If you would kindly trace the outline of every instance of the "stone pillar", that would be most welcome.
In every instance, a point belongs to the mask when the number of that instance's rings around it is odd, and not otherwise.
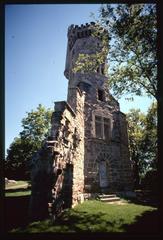
[[[84,108],[85,96],[85,92],[81,93],[79,89],[76,89],[76,92],[74,92],[74,97],[76,100],[76,102],[75,103],[71,102],[72,105],[75,104],[74,106],[76,115],[75,122],[75,131],[76,137],[75,135],[76,141],[76,148],[74,152],[74,159],[73,163],[74,167],[73,172],[73,187],[72,202],[72,206],[74,206],[80,202],[81,202],[85,199],[83,198],[84,184]]]

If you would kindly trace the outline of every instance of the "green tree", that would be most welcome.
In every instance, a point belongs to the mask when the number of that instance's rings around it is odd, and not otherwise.
[[[129,147],[130,151],[130,155],[133,165],[134,175],[135,187],[139,187],[140,181],[142,179],[151,171],[157,171],[157,105],[155,101],[154,103],[152,103],[147,112],[147,114],[142,113],[139,109],[131,109],[127,115],[128,125]]]
[[[46,108],[40,104],[39,104],[36,110],[32,110],[31,112],[28,112],[26,117],[22,119],[22,124],[23,130],[19,133],[19,137],[15,138],[14,140],[7,151],[7,155],[5,163],[5,168],[6,176],[10,177],[14,177],[18,179],[29,178],[28,163],[35,151],[36,151],[41,147],[42,143],[43,140],[48,136],[48,132],[50,128],[51,124],[51,120],[52,110]]]
[[[130,155],[132,162],[133,166],[134,180],[134,184],[136,188],[138,187],[140,182],[140,178],[141,174],[143,174],[146,167],[146,163],[144,160],[142,149],[142,145],[143,137],[145,126],[145,114],[141,113],[140,109],[131,109],[127,115],[128,125],[128,129],[129,145]]]
[[[16,137],[12,143],[7,151],[7,155],[5,163],[5,173],[6,177],[10,178],[19,179],[25,179],[29,178],[29,173],[27,164],[29,159],[31,158],[33,153],[35,150],[34,146],[33,146],[32,142],[27,141],[24,139],[19,138],[21,137]]]
[[[157,153],[157,103],[155,102],[153,103],[152,103],[149,109],[148,109],[145,121],[145,125],[144,138],[142,144],[142,150],[144,153],[144,157],[148,164],[146,169],[146,173],[143,177],[141,182],[142,188],[147,189],[152,191],[152,193],[157,195],[158,196],[159,187],[158,180],[158,167],[157,162],[158,164]]]
[[[125,94],[142,95],[147,94],[147,96],[158,99],[157,88],[157,49],[156,45],[157,41],[157,25],[156,4],[103,4],[99,10],[100,14],[98,20],[96,20],[96,24],[92,27],[92,36],[99,38],[102,42],[101,48],[94,48],[91,54],[80,53],[74,65],[73,72],[96,72],[98,66],[105,63],[105,59],[108,54],[109,69],[108,78],[108,83],[109,87],[113,92],[114,96],[119,97]],[[89,49],[93,49],[91,45]],[[106,29],[108,33],[107,35]],[[109,55],[108,53],[109,48]]]
[[[35,111],[33,110],[30,112],[28,112],[26,117],[22,119],[22,123],[23,131],[20,132],[20,135],[22,139],[25,139],[36,143],[36,147],[38,148],[41,147],[41,143],[48,134],[51,124],[51,117],[52,111],[49,109],[47,109],[44,107],[40,103]]]
[[[145,119],[145,126],[144,137],[142,146],[143,152],[144,150],[146,160],[148,160],[148,166],[149,170],[157,170],[157,103],[155,102],[153,102],[149,108]]]
[[[110,39],[110,43],[108,59],[110,65],[109,82],[110,88],[112,89],[115,96],[120,96],[126,93],[139,95],[143,95],[144,93],[157,99],[157,57],[156,53],[157,31],[157,27],[156,4],[106,4],[101,6],[100,12],[100,16],[99,21],[108,31]]]

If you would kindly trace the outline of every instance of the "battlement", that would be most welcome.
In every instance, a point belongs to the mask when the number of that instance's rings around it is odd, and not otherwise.
[[[97,23],[91,22],[89,23],[84,24],[86,25],[83,24],[79,25],[75,25],[73,24],[69,26],[68,30],[68,34],[73,32],[74,34],[74,32],[80,30],[78,31],[82,30],[86,30],[86,29],[94,27],[96,24]]]
[[[68,40],[69,48],[71,49],[73,46],[76,40],[80,38],[86,38],[92,35],[93,32],[97,31],[97,35],[101,40],[104,35],[108,34],[107,30],[101,27],[97,24],[95,22],[91,22],[89,23],[84,24],[86,25],[80,24],[82,25],[75,25],[73,24],[69,26],[68,31]],[[100,31],[98,34],[98,30]]]

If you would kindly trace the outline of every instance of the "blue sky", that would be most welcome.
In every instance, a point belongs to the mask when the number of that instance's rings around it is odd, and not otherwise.
[[[97,14],[100,4],[68,4],[38,5],[40,4],[26,5],[6,5],[5,14],[5,112],[6,110],[5,117],[5,133],[6,137],[5,142],[7,149],[17,135],[22,130],[21,121],[26,115],[26,113],[37,107],[39,103],[43,104],[45,106],[53,109],[54,105],[54,101],[66,100],[67,96],[67,87],[68,81],[63,74],[65,65],[67,42],[67,30],[69,25],[73,24],[77,25],[84,24],[93,20],[90,16],[91,11]],[[133,102],[126,101],[124,96],[119,102],[120,102],[121,111],[125,113],[131,108],[139,108],[143,111],[146,111],[152,100],[146,97],[136,97]]]

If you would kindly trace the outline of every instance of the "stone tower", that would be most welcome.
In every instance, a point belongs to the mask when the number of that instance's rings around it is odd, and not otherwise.
[[[83,201],[86,197],[94,193],[132,190],[132,177],[131,164],[129,158],[127,124],[125,115],[120,111],[119,104],[110,93],[108,87],[107,64],[106,59],[108,50],[107,48],[108,44],[107,39],[108,34],[105,29],[99,28],[93,22],[89,24],[78,26],[71,25],[68,30],[68,40],[66,62],[65,70],[64,74],[68,80],[68,91],[67,102],[63,101],[55,102],[55,106],[51,121],[51,130],[48,137],[44,142],[42,147],[33,157],[31,163],[31,169],[32,191],[29,209],[30,215],[35,219],[39,219],[48,214],[48,206],[55,211],[58,202],[64,202],[64,207],[74,206],[78,203]],[[80,66],[79,58],[81,54],[89,59],[85,62],[91,67],[75,70],[74,71],[77,61]],[[96,58],[97,54],[101,52],[105,46],[105,50],[103,61],[99,63]]]
[[[105,42],[108,47],[108,34],[106,30],[101,28],[97,28],[97,24],[93,23],[79,26],[71,25],[68,30],[68,43],[67,50],[66,65],[64,74],[69,81],[68,86],[68,96],[67,100],[70,106],[74,108],[74,104],[73,88],[79,88],[81,92],[85,91],[84,116],[84,178],[84,192],[97,192],[101,191],[104,192],[126,190],[131,190],[132,186],[131,165],[129,158],[127,127],[126,116],[120,111],[119,104],[110,93],[108,87],[107,64],[106,62],[107,52],[105,52],[104,61],[100,64],[95,66],[94,70],[90,71],[82,69],[78,71],[74,71],[75,65],[80,55],[87,56],[92,56],[91,61],[96,61],[94,57],[96,53],[102,51]]]

